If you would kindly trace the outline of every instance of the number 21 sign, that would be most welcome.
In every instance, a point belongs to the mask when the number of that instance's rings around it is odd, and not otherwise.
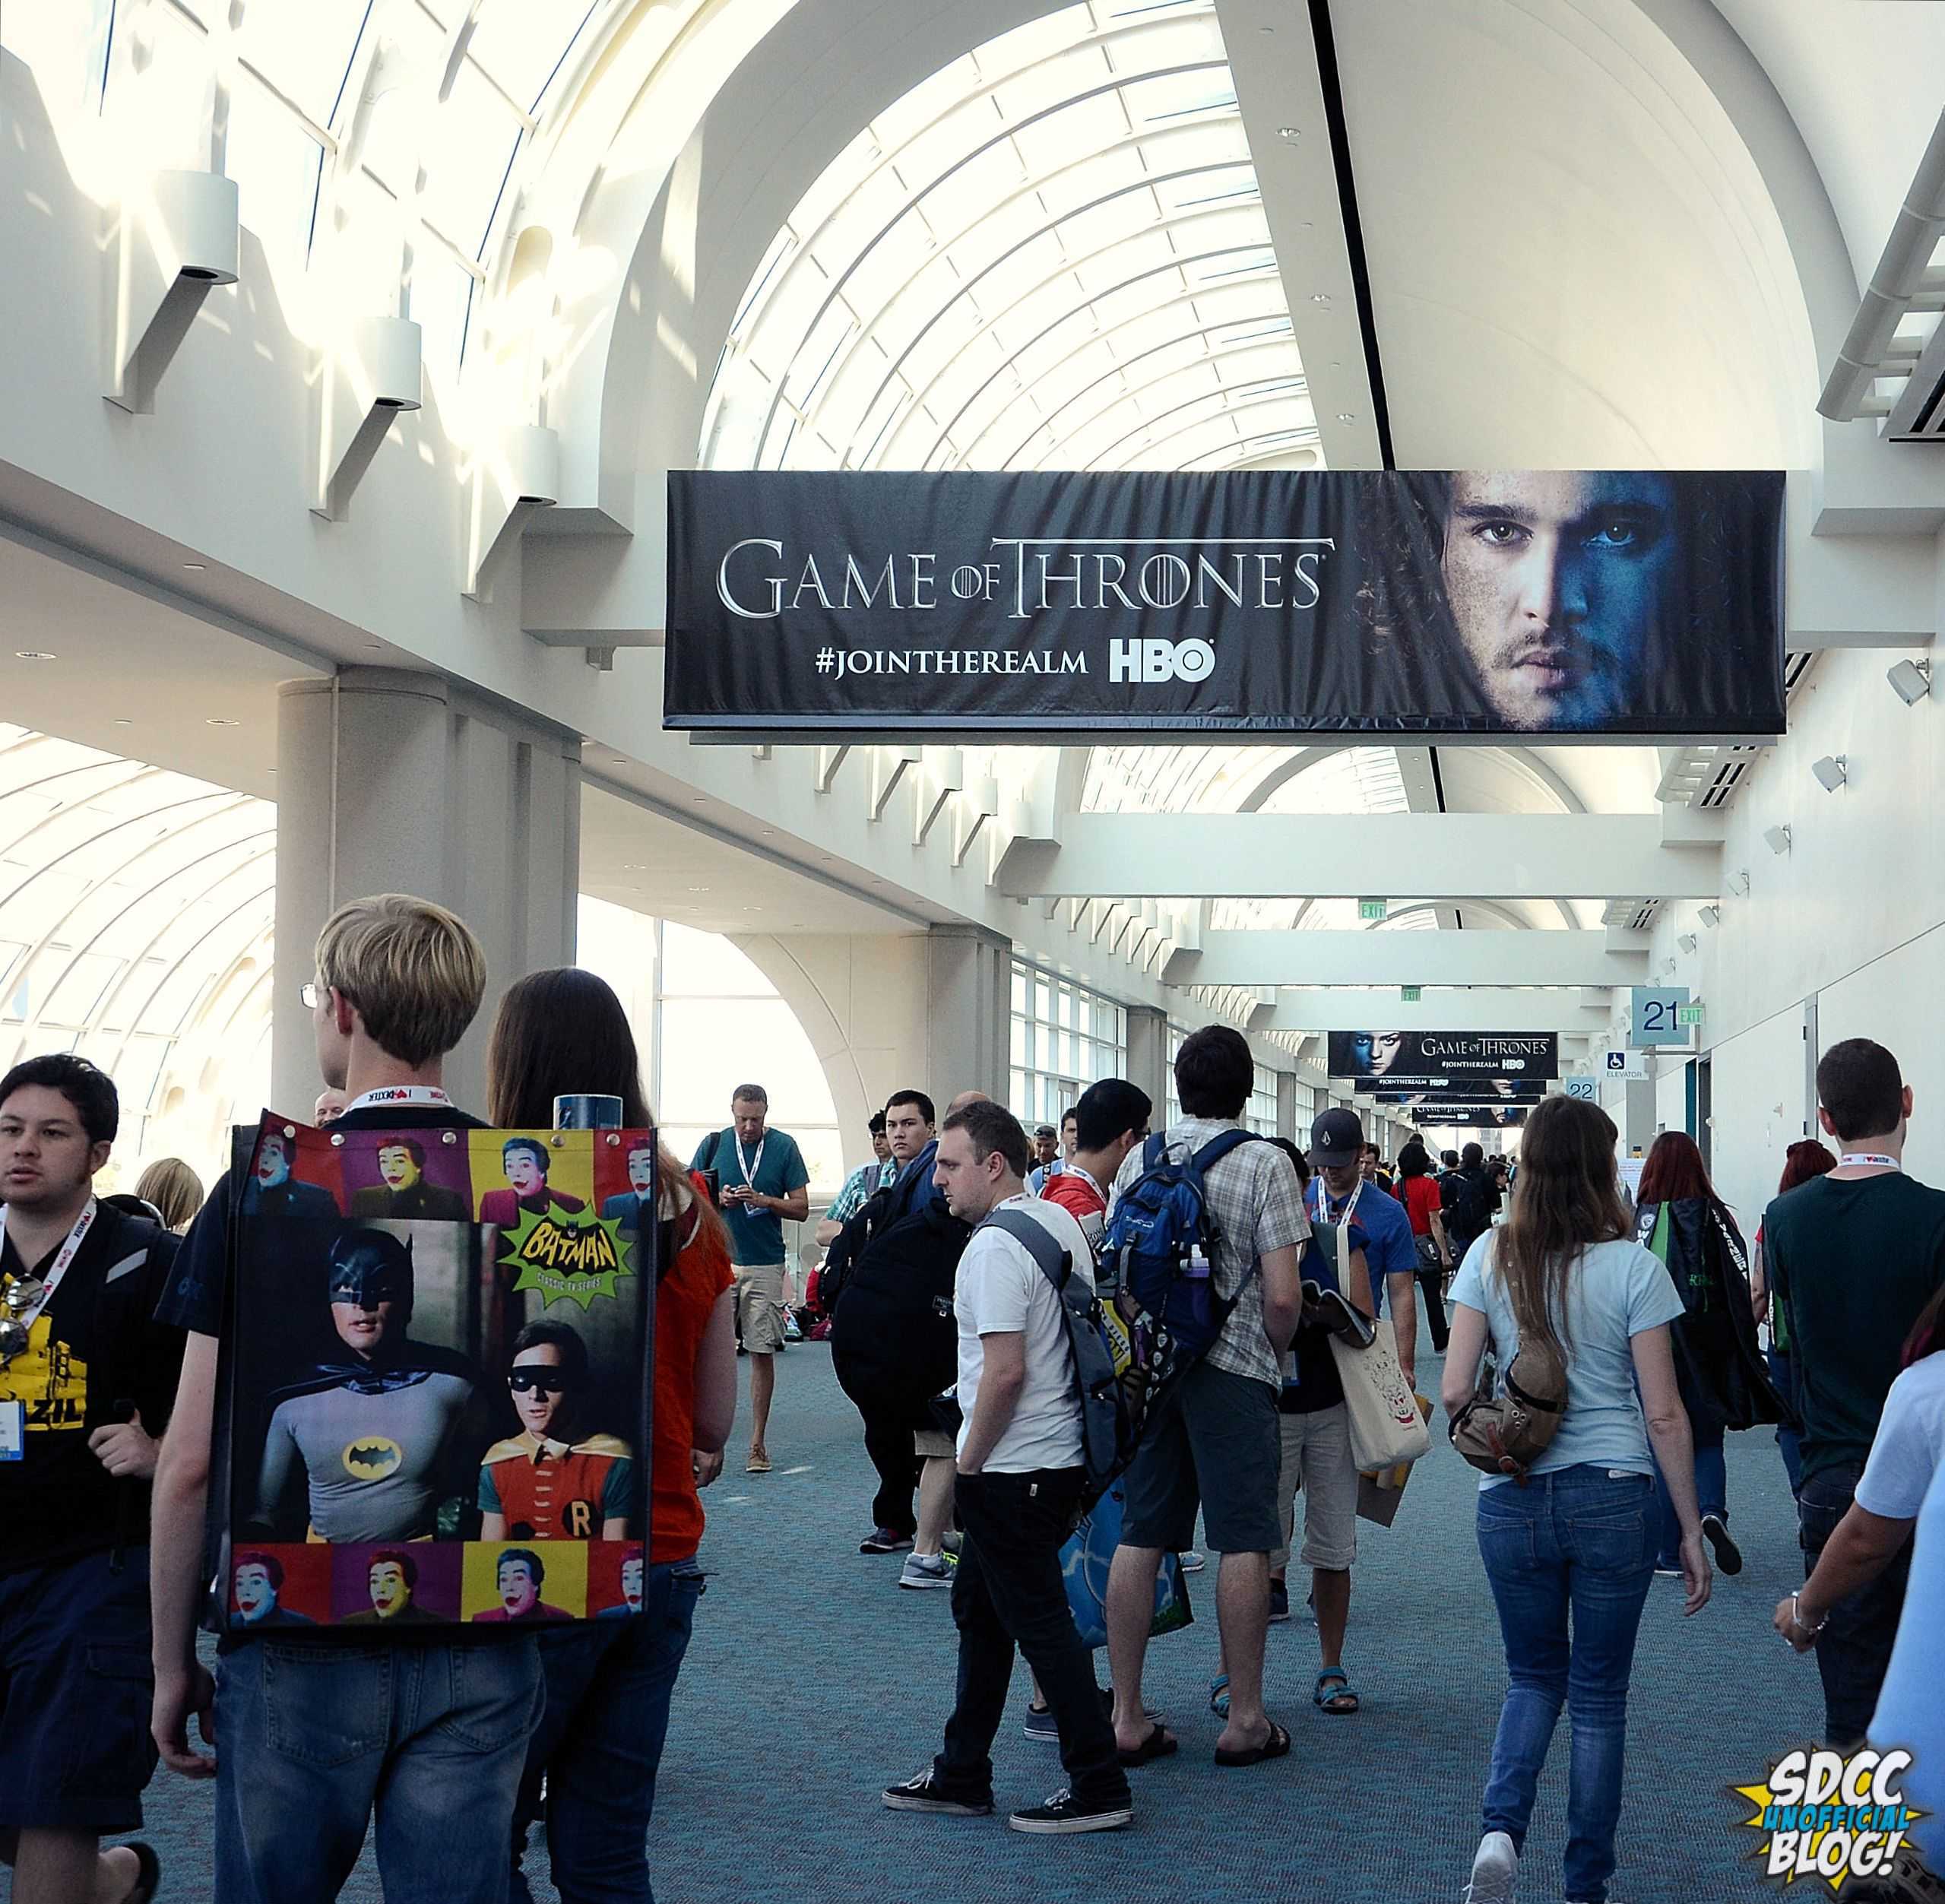
[[[1632,988],[1631,1046],[1639,1048],[1663,1045],[1687,1045],[1690,1041],[1690,1028],[1679,1022],[1679,1012],[1689,1005],[1690,994],[1687,987],[1636,987]]]

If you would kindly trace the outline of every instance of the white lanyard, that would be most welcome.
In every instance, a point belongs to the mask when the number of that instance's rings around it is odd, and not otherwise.
[[[427,1085],[392,1085],[377,1088],[365,1092],[346,1105],[340,1117],[369,1108],[420,1107],[451,1109],[454,1101],[442,1088]]]
[[[1344,1210],[1339,1216],[1333,1218],[1329,1213],[1330,1193],[1319,1176],[1318,1181],[1318,1221],[1326,1224],[1335,1224],[1348,1228],[1357,1202],[1366,1185],[1362,1177],[1350,1195]]]
[[[767,1131],[756,1146],[753,1161],[746,1156],[740,1137],[733,1137],[733,1140],[746,1186],[754,1190],[754,1175],[760,1170],[768,1136]]]
[[[52,1298],[92,1226],[99,1208],[97,1200],[91,1195],[56,1255],[45,1278],[37,1280],[23,1259],[23,1273],[8,1291],[5,1306],[7,1316],[23,1333],[30,1329]],[[0,1246],[5,1243],[5,1208],[0,1205]],[[25,1291],[33,1292],[17,1303],[15,1298]]]
[[[1839,1168],[1855,1166],[1883,1167],[1902,1172],[1902,1164],[1899,1159],[1883,1154],[1845,1152],[1839,1158]]]
[[[1105,1189],[1091,1174],[1076,1162],[1069,1161],[1058,1174],[1079,1175],[1093,1190],[1105,1205],[1108,1200]]]

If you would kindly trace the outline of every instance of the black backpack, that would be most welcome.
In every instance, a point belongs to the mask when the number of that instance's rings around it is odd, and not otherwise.
[[[841,1267],[838,1293],[831,1306],[833,1366],[841,1388],[859,1405],[908,1415],[915,1427],[930,1425],[929,1403],[955,1379],[958,1334],[952,1302],[958,1261],[972,1230],[928,1193],[904,1214],[895,1214],[894,1193],[880,1190],[847,1227],[839,1243],[859,1229],[862,1240]]]
[[[1483,1200],[1478,1183],[1462,1168],[1445,1173],[1440,1179],[1442,1214],[1450,1239],[1455,1239],[1452,1248],[1454,1259],[1487,1227]]]
[[[895,1197],[895,1183],[882,1186],[854,1213],[829,1245],[819,1271],[817,1307],[825,1317],[834,1316],[838,1300],[848,1284],[860,1256],[891,1216]]]

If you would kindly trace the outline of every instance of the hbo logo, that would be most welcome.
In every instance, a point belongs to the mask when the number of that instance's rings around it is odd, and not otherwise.
[[[1214,649],[1207,641],[1193,637],[1178,642],[1158,638],[1117,638],[1110,642],[1109,680],[1150,683],[1178,680],[1194,683],[1208,679],[1216,662]]]

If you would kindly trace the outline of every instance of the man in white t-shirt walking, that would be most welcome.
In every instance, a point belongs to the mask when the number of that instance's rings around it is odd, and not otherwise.
[[[1032,1668],[1054,1714],[1070,1788],[1009,1817],[1022,1832],[1060,1834],[1117,1828],[1133,1820],[1129,1785],[1086,1649],[1069,1611],[1059,1556],[1080,1508],[1085,1481],[1080,1405],[1060,1296],[1025,1245],[986,1218],[1000,1209],[1022,1211],[1047,1231],[1079,1276],[1091,1283],[1092,1253],[1079,1224],[1066,1209],[1027,1194],[1028,1140],[1018,1122],[1000,1105],[980,1101],[949,1116],[939,1142],[933,1175],[955,1217],[978,1225],[958,1265],[955,1306],[958,1333],[958,1393],[964,1418],[957,1449],[957,1503],[965,1537],[952,1595],[959,1643],[957,1701],[931,1769],[884,1792],[888,1807],[961,1817],[993,1812],[991,1747],[1004,1715],[1016,1646]]]

